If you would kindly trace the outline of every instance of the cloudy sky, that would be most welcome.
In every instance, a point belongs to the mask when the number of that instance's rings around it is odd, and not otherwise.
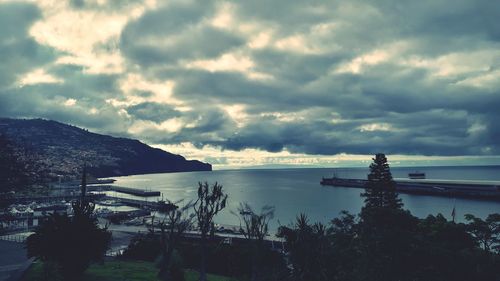
[[[74,0],[0,1],[0,117],[40,117],[73,124],[96,132],[135,138],[147,143],[187,157],[208,161],[216,168],[289,164],[311,166],[355,165],[369,160],[369,154],[384,151],[395,164],[465,163],[500,164],[500,2],[488,0],[430,0],[330,1],[258,0],[248,1]]]

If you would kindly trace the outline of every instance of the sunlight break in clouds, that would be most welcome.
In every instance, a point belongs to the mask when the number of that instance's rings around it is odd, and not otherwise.
[[[255,63],[249,57],[245,56],[228,53],[223,55],[215,60],[200,60],[191,62],[186,64],[186,68],[194,68],[203,69],[211,72],[222,71],[231,71],[240,72],[246,76],[250,79],[261,80],[272,79],[272,76],[264,73],[257,72],[253,70]]]
[[[124,72],[123,59],[116,45],[122,30],[129,20],[140,16],[149,7],[155,4],[147,2],[143,5],[130,6],[126,11],[119,12],[94,10],[78,10],[71,8],[66,1],[42,1],[38,3],[42,10],[44,18],[33,25],[30,30],[30,35],[41,44],[50,46],[67,54],[58,58],[55,64],[71,64],[82,65],[88,73],[120,73]],[[98,7],[103,5],[108,1],[97,1]]]
[[[378,152],[410,158],[461,163],[495,162],[499,154],[500,61],[498,25],[500,4],[494,1],[379,1],[323,1],[312,3],[297,1],[152,1],[122,1],[102,0],[86,1],[41,0],[37,1],[0,1],[0,50],[3,60],[0,66],[0,111],[3,116],[17,118],[47,118],[91,129],[97,132],[138,139],[193,158],[205,159],[219,167],[266,165],[338,165],[339,154],[359,163],[357,155],[364,157]]]
[[[63,83],[63,80],[52,75],[47,73],[44,69],[40,68],[32,71],[24,75],[19,79],[18,84],[21,87],[28,85],[31,85],[43,83]]]

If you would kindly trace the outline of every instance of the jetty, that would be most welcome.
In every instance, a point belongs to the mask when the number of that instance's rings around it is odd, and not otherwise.
[[[462,180],[450,180],[428,179],[394,179],[396,186],[396,191],[402,193],[421,195],[444,196],[449,197],[468,198],[500,201],[500,181],[484,181]],[[323,178],[320,182],[321,185],[326,185],[339,187],[362,188],[366,188],[367,186],[368,180],[360,179],[354,179],[333,177],[331,178]]]
[[[114,185],[88,185],[87,188],[88,191],[102,192],[107,191],[113,191],[132,195],[142,197],[156,197],[161,196],[161,192],[159,191],[150,191],[152,190],[134,188],[118,186]]]
[[[159,191],[153,191],[149,190],[132,188],[117,186],[112,185],[109,190],[118,192],[137,196],[144,197],[157,197],[162,195]]]
[[[113,200],[121,203],[128,206],[135,207],[143,209],[149,209],[161,211],[169,211],[177,208],[177,206],[167,201],[161,201],[163,200],[155,201],[151,201],[134,199],[128,198],[109,196],[110,195],[105,195],[103,199],[108,200]]]

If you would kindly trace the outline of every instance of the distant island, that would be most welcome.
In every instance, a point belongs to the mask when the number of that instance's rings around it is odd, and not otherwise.
[[[21,157],[28,157],[45,171],[39,171],[47,174],[54,179],[61,178],[66,178],[70,179],[78,176],[81,172],[81,168],[84,162],[88,165],[89,172],[96,177],[107,177],[140,174],[176,172],[203,171],[212,171],[212,165],[195,160],[186,160],[183,156],[170,153],[157,148],[151,147],[137,140],[125,138],[119,138],[90,132],[84,129],[54,121],[42,119],[20,119],[0,118],[0,134],[7,138],[16,148]]]

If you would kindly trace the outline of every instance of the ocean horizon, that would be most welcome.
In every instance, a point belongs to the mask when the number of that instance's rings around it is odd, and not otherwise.
[[[332,219],[339,216],[340,211],[346,210],[353,214],[358,214],[364,204],[363,199],[360,195],[364,189],[342,187],[322,186],[319,182],[324,177],[330,177],[334,174],[339,177],[365,179],[368,172],[368,167],[344,167],[342,168],[286,168],[258,169],[254,168],[218,170],[210,171],[135,175],[119,177],[115,177],[115,185],[149,190],[160,191],[162,195],[156,198],[150,198],[146,200],[158,200],[162,198],[181,205],[196,199],[198,182],[220,183],[224,186],[224,190],[228,195],[228,206],[215,218],[216,224],[239,225],[238,217],[234,215],[240,203],[249,203],[257,211],[264,206],[275,206],[275,217],[270,223],[270,228],[275,230],[281,225],[287,225],[293,222],[297,215],[304,213],[308,216],[311,222],[320,222],[327,223]],[[464,215],[469,213],[484,218],[491,213],[498,213],[500,209],[500,202],[473,199],[455,198],[422,195],[400,194],[404,207],[414,215],[421,218],[431,215],[441,214],[450,220],[453,208],[455,208],[457,221],[464,221]],[[425,172],[428,179],[473,180],[500,181],[500,165],[485,165],[483,166],[436,166],[392,167],[391,171],[394,178],[406,178],[409,172],[419,171]],[[113,196],[132,197],[133,196],[114,193]]]

